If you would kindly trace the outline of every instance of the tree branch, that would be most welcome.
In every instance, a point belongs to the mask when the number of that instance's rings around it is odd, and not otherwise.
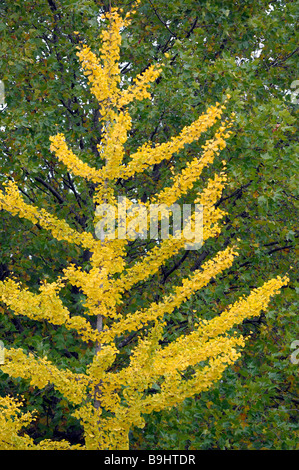
[[[165,27],[170,33],[170,34],[176,38],[177,38],[177,35],[171,31],[167,24],[167,23],[164,22],[157,10],[152,3],[151,0],[149,0],[149,2],[155,14],[159,20]]]
[[[48,183],[41,178],[42,177],[35,176],[34,179],[38,182],[39,182],[49,190],[56,198],[59,202],[61,204],[63,204],[65,201],[59,193]]]
[[[164,284],[165,284],[166,280],[169,276],[171,274],[182,264],[189,254],[190,252],[190,250],[186,250],[183,256],[179,259],[175,265],[166,272],[163,273],[163,279],[161,283]]]

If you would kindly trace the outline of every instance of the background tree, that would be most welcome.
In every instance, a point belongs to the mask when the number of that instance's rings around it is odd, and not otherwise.
[[[270,4],[264,1],[249,3],[180,1],[168,3],[162,0],[156,3],[144,1],[138,8],[131,25],[124,31],[122,75],[128,85],[133,77],[157,60],[167,63],[154,91],[155,107],[139,102],[133,110],[134,122],[131,132],[131,151],[144,141],[162,142],[177,134],[184,125],[190,124],[211,102],[220,101],[228,91],[232,96],[227,108],[236,112],[234,133],[222,155],[228,163],[229,182],[218,204],[229,213],[226,228],[218,238],[198,253],[188,252],[169,263],[155,280],[156,298],[190,269],[196,269],[205,259],[236,236],[242,239],[241,257],[217,287],[212,283],[181,310],[169,330],[169,336],[179,334],[193,321],[192,311],[199,308],[206,317],[210,316],[209,301],[213,299],[216,312],[269,277],[293,268],[290,283],[268,314],[242,326],[254,330],[252,346],[240,367],[230,374],[230,385],[205,395],[206,402],[215,404],[205,408],[195,400],[187,401],[178,415],[159,415],[156,422],[149,422],[146,432],[133,438],[132,445],[209,448],[294,447],[294,433],[298,400],[295,373],[298,367],[290,362],[290,345],[296,337],[296,251],[298,209],[296,185],[298,142],[295,130],[297,106],[286,93],[297,76],[296,6],[293,2]],[[80,75],[75,49],[80,40],[98,49],[100,26],[96,16],[106,8],[102,2],[84,1],[78,5],[68,1],[50,1],[38,6],[32,1],[1,2],[1,78],[5,82],[7,107],[2,111],[1,167],[2,181],[12,176],[28,199],[38,205],[46,197],[47,207],[84,230],[92,209],[89,185],[71,177],[50,153],[47,136],[67,127],[66,137],[76,141],[78,154],[97,165],[102,164],[96,148],[102,137],[97,130],[97,107]],[[34,289],[38,289],[39,281],[46,273],[51,281],[79,253],[53,241],[45,234],[37,236],[41,230],[1,215],[3,226],[1,242],[2,269],[3,277],[12,269]],[[133,194],[145,200],[168,182],[168,168],[161,164],[125,183],[120,179],[117,184],[130,198]],[[14,320],[2,323],[6,338],[30,348],[38,345],[31,334],[33,325],[26,320]],[[47,412],[47,421],[40,431],[45,435],[66,432],[55,423],[54,407],[58,400],[54,392],[47,391],[46,397],[39,393],[35,399]],[[171,161],[179,171],[198,152],[202,142],[198,141]],[[136,286],[136,292],[127,302],[135,307],[152,298],[153,286]],[[55,330],[56,342],[67,356],[79,354],[70,337],[61,337]],[[74,287],[69,294],[69,308],[80,309],[80,292]],[[139,251],[147,247],[134,242],[129,253],[133,261]],[[49,326],[42,325],[38,347],[43,351],[47,346],[42,338]],[[208,168],[194,190],[199,190],[211,174]],[[248,391],[248,375],[253,378],[252,393]],[[158,427],[161,433],[156,441],[152,429]],[[66,419],[68,430],[74,424]],[[186,435],[179,431],[186,425]],[[215,161],[216,171],[222,163]],[[2,383],[4,389],[14,386]],[[84,261],[88,265],[88,252]]]
[[[246,317],[254,317],[267,308],[271,297],[290,281],[287,277],[273,279],[228,307],[222,314],[207,321],[199,316],[189,332],[169,342],[167,331],[167,319],[185,300],[231,265],[237,252],[234,244],[221,251],[177,285],[158,302],[152,302],[144,308],[133,311],[123,309],[122,295],[130,292],[132,286],[150,278],[173,255],[185,249],[187,240],[190,251],[199,243],[193,231],[201,229],[192,213],[184,222],[184,232],[178,227],[130,266],[126,261],[126,247],[130,239],[136,240],[136,221],[140,229],[140,221],[129,213],[124,223],[120,223],[119,195],[116,182],[119,178],[127,180],[152,165],[170,160],[173,155],[194,141],[221,119],[220,125],[213,135],[202,147],[202,154],[194,159],[180,172],[171,171],[171,185],[165,187],[141,206],[147,213],[162,204],[170,207],[188,193],[205,167],[213,163],[214,159],[226,145],[230,123],[222,118],[225,106],[218,103],[210,108],[189,126],[185,126],[179,135],[153,148],[148,142],[131,155],[127,164],[123,162],[129,132],[131,128],[130,104],[150,97],[148,86],[161,74],[161,66],[155,65],[136,77],[130,87],[122,89],[119,63],[120,55],[121,30],[127,24],[129,13],[122,19],[116,8],[100,18],[110,23],[101,35],[102,43],[99,59],[86,45],[79,49],[78,55],[92,92],[98,102],[102,139],[98,149],[105,163],[100,169],[90,166],[75,155],[66,142],[64,134],[60,133],[50,137],[51,150],[71,173],[94,183],[93,203],[97,205],[95,221],[102,226],[103,218],[98,209],[110,207],[118,214],[117,235],[95,239],[92,231],[76,231],[62,219],[57,218],[43,208],[24,202],[14,181],[4,182],[5,191],[0,193],[0,208],[7,211],[47,230],[54,239],[88,250],[90,266],[87,271],[71,262],[55,282],[43,281],[36,295],[11,277],[0,283],[1,300],[17,315],[26,316],[33,320],[44,321],[72,332],[75,341],[82,340],[94,354],[90,362],[85,364],[85,373],[79,373],[57,358],[26,353],[23,348],[8,348],[0,369],[11,377],[29,381],[32,387],[42,390],[50,384],[76,409],[72,414],[83,427],[84,446],[74,446],[65,440],[46,439],[35,444],[31,436],[21,431],[33,415],[29,412],[18,416],[20,406],[16,399],[7,396],[1,400],[2,415],[1,447],[5,449],[81,449],[112,450],[129,448],[129,432],[133,426],[144,427],[144,415],[176,405],[193,395],[209,388],[221,378],[223,371],[239,357],[238,348],[245,345],[243,336],[230,331]],[[215,201],[226,180],[223,172],[208,181],[207,186],[193,202],[203,205],[203,241],[219,234],[219,221],[225,213],[215,207]],[[84,315],[74,315],[64,306],[61,292],[68,284],[78,287],[84,295]],[[136,340],[125,361],[119,357],[123,340],[132,332]],[[152,212],[144,230],[152,229]],[[96,317],[96,327],[92,327],[90,320]],[[186,221],[193,236],[186,233]],[[130,208],[131,200],[123,197]],[[79,353],[79,365],[83,361]],[[153,386],[156,393],[150,393]]]

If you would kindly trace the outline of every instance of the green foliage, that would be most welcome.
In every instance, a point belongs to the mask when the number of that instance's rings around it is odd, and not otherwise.
[[[134,118],[130,151],[149,139],[154,143],[166,141],[191,122],[212,103],[231,93],[227,111],[236,113],[233,134],[221,156],[226,161],[230,180],[219,204],[228,214],[222,235],[199,251],[180,255],[149,283],[136,286],[134,294],[127,299],[128,308],[144,306],[167,290],[169,285],[187,272],[200,266],[206,257],[227,245],[232,238],[240,237],[240,257],[217,285],[212,283],[182,307],[169,324],[169,340],[192,327],[194,310],[207,319],[266,279],[288,271],[291,282],[266,315],[242,326],[250,337],[249,348],[234,370],[227,371],[221,383],[212,391],[206,392],[198,399],[187,400],[178,410],[160,413],[148,419],[144,432],[133,432],[131,438],[132,448],[183,449],[292,449],[296,448],[298,401],[298,365],[290,363],[291,343],[298,337],[297,304],[298,176],[298,107],[286,92],[298,77],[297,4],[291,1],[269,3],[263,0],[235,2],[143,0],[125,33],[122,47],[124,84],[154,61],[165,63],[158,87],[152,86],[155,106],[142,101],[132,107]],[[97,20],[98,13],[109,7],[109,2],[58,0],[37,3],[31,0],[8,2],[4,0],[0,8],[0,79],[4,81],[7,106],[1,111],[0,144],[0,185],[10,177],[18,182],[20,190],[36,205],[47,202],[46,208],[80,229],[86,229],[87,216],[93,213],[91,187],[70,175],[49,151],[49,137],[62,129],[77,146],[76,151],[84,161],[100,166],[101,160],[96,145],[102,140],[97,126],[98,110],[82,76],[76,54],[79,40],[98,50],[100,26]],[[1,213],[0,238],[0,274],[3,278],[12,272],[33,290],[37,289],[41,278],[47,276],[53,281],[69,261],[80,256],[88,267],[86,254],[59,242],[52,242],[47,234],[23,220]],[[36,349],[33,338],[39,337],[40,355],[46,352],[53,361],[64,353],[66,362],[84,368],[77,359],[78,353],[70,335],[59,332],[45,323],[38,326],[23,318],[17,320],[0,306],[1,319],[0,334],[8,344]],[[42,417],[31,433],[36,439],[65,436],[73,442],[80,442],[80,429],[69,419],[66,404],[51,388],[44,393],[26,394],[25,386],[1,376],[0,394],[24,392],[28,409],[38,408]],[[144,200],[168,182],[169,167],[162,163],[125,184],[118,182],[120,192],[131,198],[136,195]],[[199,140],[174,157],[173,163],[179,170],[199,152],[203,141]],[[65,296],[69,308],[74,312],[80,311],[84,299],[76,289],[70,289]],[[147,244],[141,241],[130,244],[127,258],[133,262],[137,253],[147,249]],[[194,191],[201,189],[212,170],[206,169]],[[112,2],[128,11],[131,2]],[[124,348],[124,360],[133,340],[128,338]],[[66,416],[63,429],[56,427],[60,416]],[[221,168],[221,161],[216,161],[213,171]],[[53,340],[56,350],[48,348]]]

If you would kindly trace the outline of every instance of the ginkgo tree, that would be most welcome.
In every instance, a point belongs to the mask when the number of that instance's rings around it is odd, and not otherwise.
[[[271,298],[289,281],[287,276],[272,279],[226,308],[220,315],[208,320],[202,319],[199,311],[190,332],[164,343],[167,318],[196,292],[231,266],[238,253],[238,241],[219,252],[166,293],[162,299],[143,308],[124,313],[121,307],[133,286],[155,275],[170,258],[190,246],[190,238],[182,233],[180,237],[172,235],[159,241],[131,265],[126,262],[126,250],[132,236],[120,237],[121,225],[117,226],[114,237],[98,238],[96,228],[102,220],[96,208],[108,204],[119,212],[117,181],[129,179],[163,161],[171,161],[172,157],[213,127],[217,126],[213,136],[204,143],[201,154],[192,160],[182,169],[171,168],[171,184],[144,202],[137,202],[148,211],[154,205],[171,206],[178,201],[182,201],[207,166],[211,164],[225,146],[233,116],[224,119],[225,102],[212,105],[192,123],[169,141],[152,147],[149,143],[143,144],[127,158],[126,153],[131,127],[130,104],[140,100],[151,99],[150,86],[159,77],[163,64],[158,63],[137,76],[132,84],[125,88],[121,82],[120,65],[121,30],[130,20],[130,13],[124,15],[121,10],[113,9],[102,17],[102,21],[107,21],[107,26],[102,33],[100,55],[94,54],[87,45],[81,45],[77,54],[91,91],[98,103],[101,140],[98,149],[104,163],[100,169],[90,165],[74,153],[62,132],[50,137],[50,149],[58,160],[75,176],[92,183],[95,214],[92,222],[93,230],[79,232],[64,220],[35,205],[26,203],[14,181],[9,179],[0,193],[0,208],[32,223],[49,232],[54,239],[78,246],[90,254],[88,268],[71,261],[54,283],[43,280],[37,293],[31,291],[17,278],[12,277],[0,282],[0,299],[13,313],[70,330],[78,340],[87,344],[94,353],[83,373],[53,362],[45,356],[18,348],[5,348],[5,360],[1,367],[3,372],[13,378],[22,378],[38,389],[43,389],[50,383],[67,400],[72,404],[74,416],[84,429],[84,444],[73,445],[66,440],[44,440],[37,442],[23,429],[36,419],[35,412],[22,412],[22,400],[9,396],[1,397],[0,434],[0,449],[129,449],[129,431],[135,426],[144,427],[144,415],[178,405],[189,397],[208,389],[221,378],[224,371],[240,357],[240,351],[245,345],[245,338],[232,329],[246,318],[254,317],[267,308]],[[226,183],[225,162],[223,171],[207,181],[206,186],[192,202],[203,207],[203,242],[219,235],[224,212],[216,204]],[[84,297],[84,314],[71,313],[63,301],[63,292],[66,285],[76,286]],[[125,361],[120,361],[119,338],[123,338],[135,332],[138,338]],[[195,218],[193,212],[186,221],[190,232],[194,233]],[[135,202],[124,198],[128,208]]]

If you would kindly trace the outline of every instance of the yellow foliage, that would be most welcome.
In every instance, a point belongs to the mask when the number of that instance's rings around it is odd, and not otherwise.
[[[71,263],[55,283],[42,283],[39,294],[34,294],[12,278],[0,283],[0,300],[17,315],[23,315],[38,321],[42,320],[74,330],[86,343],[93,343],[96,352],[85,373],[80,374],[55,365],[48,358],[25,353],[22,349],[8,348],[1,369],[12,377],[20,377],[28,381],[31,387],[42,389],[51,383],[76,409],[74,416],[81,421],[85,434],[85,446],[72,446],[66,441],[43,441],[37,445],[23,430],[35,417],[29,413],[20,413],[21,403],[9,397],[0,398],[0,449],[128,449],[128,432],[132,427],[145,425],[143,415],[179,404],[186,398],[207,389],[220,379],[225,369],[237,360],[244,345],[244,337],[230,334],[231,328],[266,309],[271,299],[288,281],[287,277],[273,279],[227,308],[222,314],[208,321],[201,320],[191,333],[180,337],[165,347],[161,346],[165,323],[165,315],[169,315],[191,296],[232,264],[237,253],[236,246],[229,246],[176,286],[159,303],[153,302],[148,307],[123,316],[120,308],[125,294],[137,283],[153,276],[167,260],[184,248],[186,239],[170,237],[162,241],[130,267],[126,265],[125,252],[127,240],[117,239],[101,241],[88,232],[79,233],[62,220],[44,210],[24,202],[15,183],[10,181],[0,193],[0,208],[40,226],[51,233],[54,238],[89,249],[91,269],[87,272]],[[149,88],[161,72],[161,66],[151,66],[125,90],[121,86],[119,62],[120,58],[121,30],[129,21],[129,15],[123,19],[115,8],[104,16],[110,25],[102,33],[102,45],[99,57],[84,45],[77,53],[92,92],[99,103],[103,137],[99,150],[105,160],[105,165],[99,169],[90,166],[74,154],[61,133],[51,137],[51,150],[70,172],[96,184],[94,203],[108,202],[116,207],[116,196],[113,185],[117,178],[129,178],[155,164],[168,159],[194,141],[221,119],[226,105],[217,103],[169,141],[152,147],[150,143],[144,144],[132,155],[127,166],[122,162],[131,125],[131,118],[126,106],[133,101],[150,98]],[[210,164],[226,145],[231,121],[223,120],[213,138],[204,144],[202,155],[188,163],[185,169],[173,176],[171,186],[156,194],[145,206],[155,203],[172,204],[191,189],[205,167]],[[226,183],[226,176],[223,172],[208,181],[205,189],[193,201],[203,205],[203,241],[218,236],[224,211],[214,207]],[[68,283],[78,287],[86,297],[85,313],[110,320],[101,328],[95,328],[82,316],[71,315],[60,298],[61,288]],[[119,353],[115,341],[117,337],[139,330],[143,331],[126,367],[115,371],[111,369]],[[158,384],[159,392],[154,394],[146,393],[154,384]],[[187,379],[183,374],[189,367],[193,367],[193,375]]]

